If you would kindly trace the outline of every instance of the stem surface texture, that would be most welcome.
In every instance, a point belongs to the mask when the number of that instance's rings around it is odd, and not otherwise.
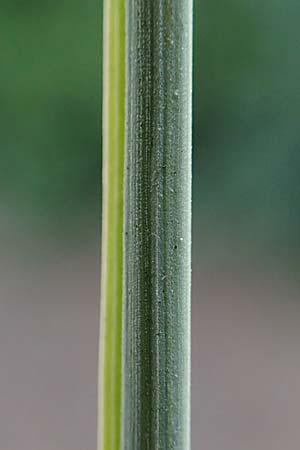
[[[126,0],[126,117],[124,259],[123,366],[122,450],[188,450],[190,446],[190,295],[191,273],[191,101],[192,79],[192,0]]]

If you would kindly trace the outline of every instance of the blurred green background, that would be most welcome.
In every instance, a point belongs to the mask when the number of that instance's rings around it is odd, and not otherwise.
[[[87,214],[91,206],[95,208],[95,198],[100,199],[101,111],[101,44],[102,32],[101,3],[94,1],[64,0],[57,2],[31,0],[25,3],[16,0],[2,1],[0,6],[1,50],[2,58],[0,80],[1,104],[0,108],[2,173],[1,178],[1,205],[13,213],[25,215],[39,222],[57,221],[59,216],[70,221],[59,224],[66,227],[81,214]]]
[[[193,165],[193,253],[193,450],[294,450],[299,442],[300,388],[299,377],[300,303],[299,268],[300,246],[300,139],[299,126],[300,104],[300,33],[299,28],[300,4],[298,0],[227,0],[223,1],[195,0]],[[97,0],[0,0],[0,245],[0,450],[79,450],[96,448],[97,360],[101,198],[101,127],[102,3]]]
[[[300,195],[298,176],[300,167],[299,132],[300,92],[299,83],[300,71],[298,22],[300,9],[298,1],[267,0],[263,5],[257,0],[249,1],[227,0],[223,2],[196,1],[195,21],[194,94],[194,200],[195,234],[200,223],[204,232],[208,230],[226,238],[234,236],[238,240],[261,246],[281,258],[299,257]],[[60,228],[69,227],[81,217],[100,204],[101,172],[101,45],[102,33],[101,4],[94,0],[31,1],[24,3],[17,0],[2,0],[0,8],[1,46],[0,103],[0,146],[2,166],[0,199],[2,207],[11,213],[24,215],[42,225],[58,222]]]

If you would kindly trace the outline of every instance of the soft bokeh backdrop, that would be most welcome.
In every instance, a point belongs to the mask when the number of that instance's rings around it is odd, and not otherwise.
[[[263,4],[257,0],[195,1],[194,78],[194,137],[193,384],[193,450],[293,450],[300,444],[300,387],[299,374],[300,308],[300,233],[300,139],[299,134],[300,90],[299,27],[300,5],[296,0],[267,0]],[[91,450],[96,448],[96,378],[97,358],[101,199],[101,84],[102,6],[100,1],[0,0],[1,56],[0,85],[0,243],[0,450]]]

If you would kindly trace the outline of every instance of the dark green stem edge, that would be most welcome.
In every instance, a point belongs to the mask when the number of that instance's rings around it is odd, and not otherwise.
[[[127,0],[126,5],[126,127],[124,221],[123,356],[122,433],[122,450],[188,450],[190,446],[190,303],[191,281],[191,101],[192,79],[192,0]]]

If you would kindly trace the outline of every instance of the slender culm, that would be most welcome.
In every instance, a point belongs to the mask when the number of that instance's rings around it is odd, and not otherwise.
[[[126,119],[124,229],[123,389],[122,419],[123,423],[122,450],[188,450],[190,446],[190,292],[191,270],[191,107],[192,69],[192,0],[126,0]]]
[[[99,423],[98,450],[120,450],[121,420],[121,360],[122,332],[122,278],[123,256],[123,190],[124,168],[125,114],[125,0],[104,0],[104,56],[103,65],[104,69],[103,96],[103,194],[102,259],[101,304],[100,360],[99,365]]]

